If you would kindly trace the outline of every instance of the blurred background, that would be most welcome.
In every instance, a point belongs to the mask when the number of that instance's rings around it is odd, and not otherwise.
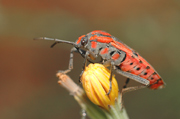
[[[117,37],[125,43],[140,53],[144,58],[150,62],[163,78],[167,85],[163,90],[157,90],[143,89],[125,94],[123,98],[126,109],[131,119],[167,119],[171,118],[175,119],[180,118],[180,81],[179,77],[180,67],[180,53],[179,49],[180,41],[180,1],[178,0],[113,0],[109,1],[103,0],[54,0],[1,0],[0,3],[0,87],[0,119],[63,119],[80,118],[80,107],[73,98],[67,91],[57,84],[58,79],[55,75],[58,70],[67,69],[69,61],[69,53],[72,46],[64,44],[59,44],[53,48],[49,48],[53,41],[34,41],[33,38],[43,36],[64,39],[74,41],[80,36],[94,30],[104,30]],[[78,84],[78,78],[81,71],[83,59],[79,54],[75,54],[74,61],[74,70],[69,74]],[[116,75],[120,87],[124,84],[125,78],[119,75]],[[129,86],[135,85],[139,85],[138,83],[131,81]]]

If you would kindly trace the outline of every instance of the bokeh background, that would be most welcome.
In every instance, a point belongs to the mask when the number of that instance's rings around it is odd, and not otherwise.
[[[180,81],[179,77],[180,67],[180,53],[179,49],[180,45],[180,0],[1,0],[0,3],[0,119],[65,119],[80,118],[80,107],[69,93],[57,84],[56,71],[67,69],[69,60],[69,53],[71,46],[64,44],[59,44],[53,48],[49,46],[54,42],[48,41],[34,41],[33,38],[43,36],[65,39],[75,41],[79,36],[87,33],[93,30],[103,30],[108,32],[117,37],[125,43],[137,51],[154,66],[163,78],[167,85],[164,89],[155,91],[148,89],[138,90],[124,95],[124,104],[131,119],[176,119],[180,118]],[[78,77],[81,71],[83,59],[79,54],[75,54],[74,61],[74,70],[69,74],[78,84]],[[125,78],[116,74],[120,87],[124,84]],[[139,84],[135,82],[131,81],[130,86]]]

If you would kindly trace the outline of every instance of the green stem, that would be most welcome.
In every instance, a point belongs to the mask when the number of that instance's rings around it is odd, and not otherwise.
[[[117,105],[113,106],[111,106],[109,111],[113,118],[114,119],[129,119],[128,115],[127,114],[125,109],[123,108],[124,109],[117,108]]]

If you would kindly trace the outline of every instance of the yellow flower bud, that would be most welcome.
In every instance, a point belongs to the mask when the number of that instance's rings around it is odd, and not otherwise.
[[[112,89],[109,95],[106,94],[108,93],[110,86],[110,80],[109,82],[110,73],[109,69],[108,69],[101,64],[94,63],[96,64],[89,64],[85,69],[84,73],[82,74],[81,81],[83,85],[83,87],[89,99],[95,104],[101,107],[106,109],[106,110],[110,109],[108,107],[108,105],[114,105],[115,103],[115,99],[117,99],[118,95],[118,85],[116,80],[113,75],[112,80]]]

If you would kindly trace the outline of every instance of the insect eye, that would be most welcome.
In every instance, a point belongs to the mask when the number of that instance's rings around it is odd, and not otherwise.
[[[87,40],[85,40],[84,37],[81,41],[81,45],[85,46],[87,44]]]

